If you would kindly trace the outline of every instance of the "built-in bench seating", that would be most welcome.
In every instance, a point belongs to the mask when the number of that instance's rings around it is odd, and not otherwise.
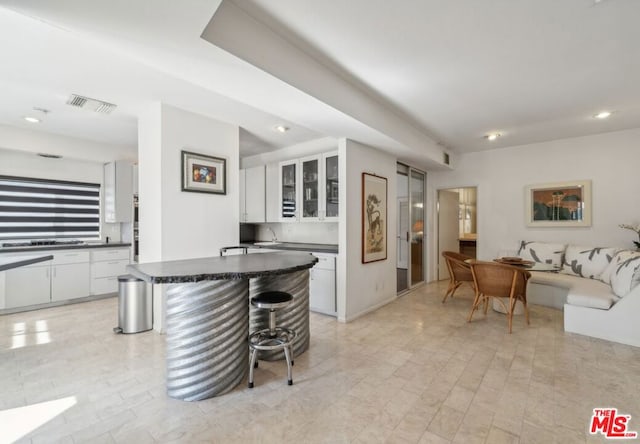
[[[522,258],[561,266],[561,271],[557,273],[533,272],[529,281],[528,300],[530,304],[544,305],[564,310],[564,327],[566,331],[640,347],[640,323],[637,318],[640,313],[640,268],[640,252],[610,248],[598,248],[570,245],[522,241],[518,255]]]

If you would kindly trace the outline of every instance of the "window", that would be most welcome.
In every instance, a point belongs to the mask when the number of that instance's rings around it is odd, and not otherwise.
[[[35,239],[58,238],[76,238],[87,239],[100,238],[100,184],[72,182],[5,176],[0,176],[0,239]]]

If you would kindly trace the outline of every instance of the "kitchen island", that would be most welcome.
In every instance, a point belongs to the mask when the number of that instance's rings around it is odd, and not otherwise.
[[[294,356],[307,349],[309,341],[308,309],[309,287],[309,269],[319,260],[311,254],[299,252],[282,252],[253,255],[226,256],[128,265],[128,271],[136,277],[153,284],[168,284],[166,306],[167,374],[167,392],[170,397],[187,401],[201,400],[228,392],[243,380],[248,370],[248,339],[250,324],[249,299],[251,286],[251,294],[266,290],[286,291],[292,294],[293,302],[278,314],[279,323],[298,331],[299,338],[294,347]],[[251,331],[265,328],[268,316],[252,311],[251,315]]]

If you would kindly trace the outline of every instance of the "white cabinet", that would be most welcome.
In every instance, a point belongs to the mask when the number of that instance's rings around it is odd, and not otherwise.
[[[337,314],[336,293],[336,255],[325,253],[311,253],[320,260],[310,271],[309,289],[310,295],[309,306],[312,311],[335,316]]]
[[[104,210],[105,222],[111,223],[122,222],[132,222],[133,177],[133,171],[132,164],[127,161],[116,161],[104,165]]]
[[[50,261],[36,264],[40,266],[27,266],[8,270],[0,273],[4,273],[4,291],[5,297],[4,308],[11,308],[48,303],[50,302],[50,276],[51,270]]]
[[[279,221],[284,222],[292,222],[297,221],[299,201],[299,161],[296,159],[279,163]]]
[[[118,276],[126,273],[126,267],[130,262],[130,247],[105,247],[93,249],[50,250],[42,253],[53,255],[53,260],[25,266],[0,272],[0,310],[64,301],[96,295],[118,292]],[[18,254],[14,256],[34,256],[34,251],[27,254]]]
[[[277,221],[283,222],[302,221],[314,222],[319,221],[336,222],[339,218],[339,209],[338,152],[331,152],[283,162],[279,163],[278,181],[278,212]],[[268,216],[266,221],[270,221]]]
[[[126,273],[126,266],[130,263],[129,258],[129,248],[103,248],[105,249],[93,250],[91,253],[91,267],[90,274],[91,278],[90,285],[90,295],[96,295],[118,292],[118,276]]]
[[[333,221],[337,222],[339,218],[339,161],[338,152],[326,153],[322,155],[322,168],[323,188],[321,210],[322,220],[330,222]]]
[[[51,301],[53,302],[78,298],[88,296],[90,291],[90,280],[89,276],[90,270],[90,265],[88,261],[84,263],[68,264],[56,265],[52,266],[51,275]]]
[[[78,250],[59,251],[53,252],[54,257],[51,266],[51,301],[53,302],[89,296],[90,282],[89,276],[90,266],[90,255],[88,251],[77,249]]]
[[[265,165],[240,170],[240,222],[253,223],[264,223],[266,220],[266,197],[265,193],[266,187],[266,180]]]

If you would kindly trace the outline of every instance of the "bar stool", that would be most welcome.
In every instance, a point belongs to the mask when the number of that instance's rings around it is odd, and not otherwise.
[[[279,291],[270,291],[259,294],[251,299],[251,304],[257,308],[269,310],[269,328],[257,331],[251,334],[249,338],[250,360],[249,379],[248,388],[254,388],[253,378],[254,368],[258,367],[257,353],[261,350],[272,350],[283,349],[287,363],[288,381],[288,386],[293,384],[292,378],[293,354],[292,345],[297,335],[295,331],[291,329],[280,327],[276,327],[276,311],[284,307],[290,303],[293,298],[291,294]]]

